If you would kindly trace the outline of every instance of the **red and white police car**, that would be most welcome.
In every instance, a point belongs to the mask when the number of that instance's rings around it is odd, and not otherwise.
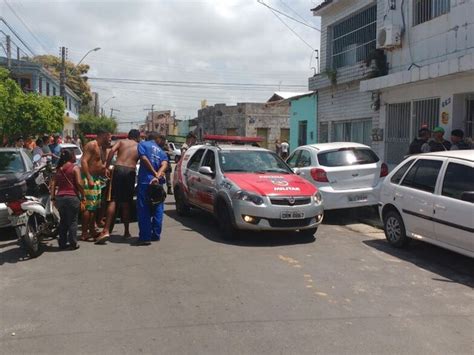
[[[235,137],[215,136],[208,137],[223,141],[231,141],[241,143],[237,145],[206,144],[192,147],[186,151],[176,167],[173,179],[177,213],[181,215],[189,215],[190,208],[195,207],[210,212],[215,215],[224,238],[235,236],[239,230],[259,230],[298,231],[305,236],[314,235],[323,218],[323,209],[321,196],[316,187],[293,172],[280,157],[266,149],[241,144],[245,142],[252,142],[252,137]]]

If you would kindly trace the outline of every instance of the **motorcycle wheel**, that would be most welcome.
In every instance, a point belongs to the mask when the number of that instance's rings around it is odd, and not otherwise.
[[[31,258],[37,258],[40,254],[40,240],[38,236],[37,227],[38,226],[37,221],[37,217],[33,214],[28,220],[26,227],[26,234],[21,237],[22,243],[26,251]]]

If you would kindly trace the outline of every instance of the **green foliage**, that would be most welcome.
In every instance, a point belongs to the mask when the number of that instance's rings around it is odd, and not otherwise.
[[[83,77],[87,73],[90,68],[88,64],[81,64],[77,66],[73,63],[69,61],[66,61],[66,84],[73,92],[81,98],[82,107],[87,107],[88,104],[92,99],[91,89],[87,81],[87,78]],[[51,55],[41,55],[33,57],[33,61],[41,64],[59,80],[61,68],[61,58]]]
[[[79,117],[79,130],[83,135],[88,134],[95,134],[100,129],[104,129],[112,133],[115,133],[117,128],[117,123],[115,119],[104,116],[95,116],[91,114],[81,114]]]
[[[15,81],[9,78],[9,74],[7,70],[0,68],[0,138],[8,137],[10,140],[19,135],[26,136],[35,136],[45,133],[60,132],[63,127],[63,119],[65,107],[63,100],[58,97],[47,97],[34,93],[24,94]]]

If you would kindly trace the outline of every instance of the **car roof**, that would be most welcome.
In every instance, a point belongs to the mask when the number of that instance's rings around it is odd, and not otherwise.
[[[62,148],[77,148],[79,147],[75,144],[69,143],[62,143],[58,145]]]
[[[473,162],[474,162],[474,150],[470,149],[472,150],[464,150],[444,151],[422,154],[419,156],[428,156],[439,157],[452,158],[456,158],[466,160]]]
[[[330,143],[322,143],[306,145],[298,147],[299,148],[303,148],[307,147],[315,149],[319,151],[325,151],[338,149],[345,148],[364,148],[371,149],[369,146],[362,144],[354,142],[332,142]]]
[[[235,151],[269,151],[269,150],[264,148],[247,145],[240,145],[222,144],[216,145],[202,144],[204,145],[193,146],[189,149],[194,148],[194,149],[205,148],[215,148],[216,150]]]

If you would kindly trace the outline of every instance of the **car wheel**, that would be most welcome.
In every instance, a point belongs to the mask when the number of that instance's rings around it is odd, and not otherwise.
[[[390,245],[400,248],[405,246],[409,243],[410,239],[406,236],[406,231],[403,220],[399,213],[395,211],[390,211],[385,215],[384,222],[384,230],[386,238]]]
[[[231,212],[225,203],[223,202],[218,204],[217,214],[218,224],[222,239],[235,239],[238,235],[238,230],[234,227],[231,215]]]
[[[177,214],[180,216],[189,216],[190,212],[190,206],[185,202],[185,198],[183,192],[178,188],[179,189],[175,189],[174,193],[175,197],[175,202]]]
[[[313,238],[316,233],[318,229],[318,227],[314,227],[316,228],[304,229],[306,230],[300,230],[299,234],[304,237],[307,238]]]

